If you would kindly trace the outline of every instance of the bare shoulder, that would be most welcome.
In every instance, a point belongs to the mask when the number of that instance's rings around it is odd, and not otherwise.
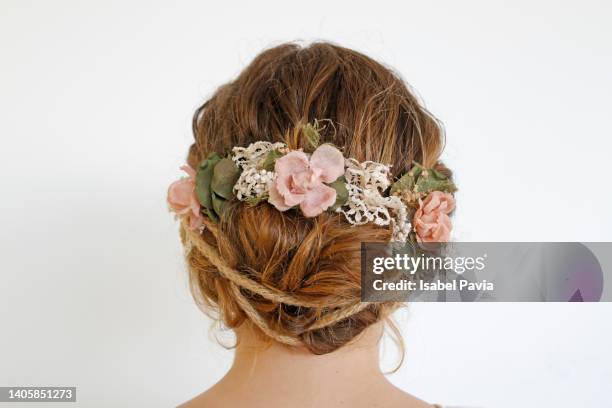
[[[206,392],[204,392],[189,400],[177,406],[177,408],[199,408],[203,407],[212,406],[209,402],[207,402]]]
[[[228,407],[234,407],[236,403],[231,401],[232,394],[230,390],[224,390],[224,386],[223,383],[217,383],[216,385],[178,406],[177,408],[205,408]]]
[[[255,408],[266,407],[282,407],[291,406],[295,408],[311,406],[313,401],[306,401],[299,398],[294,398],[290,395],[284,395],[280,400],[278,395],[270,395],[266,393],[258,395],[244,395],[235,388],[229,387],[222,381],[211,388],[179,406],[179,408],[236,408],[248,406]],[[335,396],[320,396],[313,399],[320,403],[322,398],[328,401],[328,407],[341,407],[350,406],[354,408],[437,408],[437,407],[401,390],[390,383],[386,383],[364,389],[353,389],[352,395]]]
[[[394,408],[437,408],[436,405],[431,404],[419,398],[400,389],[389,383],[389,388],[384,394],[385,407]]]

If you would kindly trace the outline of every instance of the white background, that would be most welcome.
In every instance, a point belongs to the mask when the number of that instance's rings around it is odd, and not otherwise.
[[[561,1],[293,2],[156,2],[0,1],[0,192],[0,385],[77,385],[79,407],[137,406],[162,407],[176,405],[213,384],[229,366],[232,354],[216,344],[209,323],[194,307],[187,289],[176,226],[164,202],[167,185],[177,177],[191,139],[190,121],[193,110],[219,85],[231,79],[263,48],[288,40],[327,39],[364,52],[395,68],[422,96],[428,108],[446,124],[448,142],[444,158],[455,171],[459,187],[456,238],[462,240],[611,241],[612,231],[610,175],[612,68],[612,7],[608,1]],[[415,304],[398,316],[407,344],[406,363],[390,380],[402,388],[432,402],[498,407],[593,407],[610,405],[608,386],[612,381],[610,304]],[[392,347],[385,347],[383,367],[391,368],[395,360]]]

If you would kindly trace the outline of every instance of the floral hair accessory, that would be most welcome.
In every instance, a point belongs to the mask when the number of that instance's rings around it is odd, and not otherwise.
[[[286,211],[298,204],[305,217],[314,217],[326,210],[335,203],[337,196],[336,190],[324,183],[332,183],[344,174],[344,159],[341,152],[330,144],[325,144],[318,147],[309,158],[303,151],[292,151],[276,160],[274,169],[276,174],[274,180],[270,181],[268,187],[269,196],[268,201],[281,211]]]
[[[195,193],[195,187],[196,171],[188,165],[185,165],[180,168],[186,172],[188,176],[172,183],[168,189],[167,200],[170,207],[177,215],[188,217],[190,227],[197,230],[202,224],[202,215],[200,209],[200,203]]]
[[[319,128],[316,122],[304,127],[303,132],[314,149],[311,154],[301,150],[290,150],[285,143],[261,141],[255,142],[246,147],[234,147],[225,158],[214,152],[201,162],[196,171],[188,166],[181,167],[190,176],[173,183],[168,192],[168,202],[171,210],[181,217],[189,217],[189,228],[196,229],[201,228],[203,215],[217,223],[227,202],[234,199],[253,206],[266,201],[280,211],[297,209],[306,217],[315,217],[325,211],[332,211],[342,214],[350,224],[360,225],[372,222],[377,225],[391,227],[393,232],[392,241],[445,242],[449,240],[452,227],[449,215],[455,207],[452,193],[457,190],[451,179],[434,169],[427,169],[416,163],[410,170],[393,182],[389,165],[369,161],[359,162],[352,158],[344,158],[342,152],[331,144],[320,144]]]
[[[419,200],[419,207],[413,218],[413,222],[417,238],[419,242],[448,242],[452,228],[452,223],[448,214],[454,209],[455,203],[454,197],[450,194],[439,191],[433,191],[423,200]]]

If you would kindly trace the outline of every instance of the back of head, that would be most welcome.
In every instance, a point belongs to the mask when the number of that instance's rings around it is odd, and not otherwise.
[[[233,81],[220,87],[196,112],[193,122],[195,142],[190,148],[188,162],[193,169],[212,152],[223,152],[258,141],[283,142],[293,149],[300,149],[306,138],[300,137],[305,124],[319,120],[321,140],[341,148],[345,157],[390,164],[393,176],[405,173],[416,162],[451,175],[438,160],[444,142],[440,125],[421,105],[402,80],[389,69],[360,53],[328,43],[316,43],[305,47],[294,44],[286,44],[264,51]],[[199,238],[216,252],[226,265],[247,280],[267,289],[273,295],[263,296],[229,279],[200,247],[192,247],[186,253],[194,297],[208,311],[213,311],[227,327],[236,328],[244,324],[252,325],[265,335],[289,344],[301,344],[316,354],[328,353],[348,343],[370,325],[386,318],[397,307],[396,303],[364,304],[357,307],[360,297],[360,242],[388,242],[391,236],[391,230],[373,224],[350,225],[340,213],[326,212],[310,219],[297,212],[281,212],[268,203],[250,206],[233,199],[228,202],[218,223],[207,222]]]

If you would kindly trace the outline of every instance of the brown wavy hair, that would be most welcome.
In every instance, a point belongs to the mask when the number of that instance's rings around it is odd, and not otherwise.
[[[391,164],[394,176],[405,173],[415,162],[451,174],[438,160],[443,146],[443,131],[441,125],[422,105],[399,76],[389,69],[361,53],[329,43],[315,43],[304,47],[290,42],[267,50],[257,56],[236,79],[220,87],[195,113],[193,120],[194,143],[189,149],[188,164],[194,168],[211,152],[225,152],[235,146],[245,146],[256,141],[285,142],[292,148],[304,147],[300,133],[304,125],[318,120],[328,124],[321,132],[322,142],[330,142],[342,149],[345,157]],[[347,308],[360,300],[360,242],[388,242],[392,234],[390,229],[369,224],[358,226],[349,225],[342,214],[326,212],[314,218],[306,218],[298,211],[281,212],[265,202],[253,208],[238,201],[232,201],[227,204],[219,223],[206,222],[206,228],[199,238],[216,252],[228,266],[243,276],[276,293],[284,293],[309,305],[305,307],[283,303],[282,296],[270,299],[230,282],[199,246],[192,247],[186,254],[193,296],[206,312],[212,312],[227,327],[236,328],[246,323],[262,329],[267,337],[293,339],[315,354],[329,353],[348,343],[369,326],[388,317],[399,304],[390,302],[369,305],[352,314]],[[182,228],[183,242],[189,232]]]

